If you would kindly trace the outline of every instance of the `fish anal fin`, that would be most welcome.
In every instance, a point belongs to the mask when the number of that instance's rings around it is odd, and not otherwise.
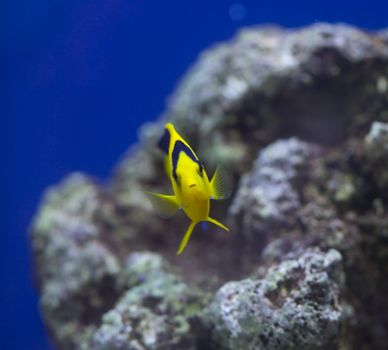
[[[230,177],[222,167],[218,166],[210,182],[210,186],[211,198],[213,199],[220,200],[229,198],[229,197],[231,193],[231,184]]]
[[[187,245],[188,242],[193,231],[195,226],[196,226],[196,222],[191,222],[181,242],[178,250],[176,254],[179,255],[182,253]]]
[[[168,218],[173,216],[179,208],[179,206],[176,197],[173,195],[169,195],[159,194],[151,192],[146,192],[148,196],[155,211],[161,216],[165,218]]]

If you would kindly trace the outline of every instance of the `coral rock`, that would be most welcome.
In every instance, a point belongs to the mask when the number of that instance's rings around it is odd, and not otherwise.
[[[326,253],[316,250],[308,250],[299,257],[283,261],[279,265],[271,267],[262,279],[248,279],[237,282],[229,282],[218,291],[213,302],[203,315],[204,328],[210,328],[215,349],[231,349],[235,350],[258,349],[275,350],[288,349],[332,349],[337,348],[340,337],[341,325],[344,313],[340,303],[341,290],[343,286],[343,273],[341,265],[341,256],[338,251],[331,250]]]

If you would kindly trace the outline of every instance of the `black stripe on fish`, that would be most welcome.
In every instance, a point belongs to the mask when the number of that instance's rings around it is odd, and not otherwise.
[[[167,154],[168,154],[169,147],[171,136],[169,130],[165,129],[164,128],[164,132],[162,136],[158,142],[158,144],[157,144],[160,149]]]
[[[174,148],[172,154],[172,173],[175,180],[178,181],[177,170],[177,165],[179,157],[180,152],[184,152],[191,160],[198,164],[201,169],[202,165],[197,158],[188,146],[183,143],[183,142],[179,140],[175,142]]]

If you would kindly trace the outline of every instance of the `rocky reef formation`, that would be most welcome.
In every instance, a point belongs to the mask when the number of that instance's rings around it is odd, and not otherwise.
[[[123,349],[134,350],[157,349],[242,349],[385,349],[388,342],[388,173],[388,50],[387,31],[368,33],[346,25],[317,24],[303,29],[287,30],[275,27],[261,27],[243,30],[234,39],[206,51],[182,81],[160,121],[142,126],[140,143],[131,148],[115,169],[109,183],[104,186],[84,174],[72,174],[46,192],[31,228],[31,240],[42,313],[57,349]],[[231,227],[230,234],[214,228],[209,232],[196,232],[183,256],[174,255],[188,221],[182,214],[166,221],[154,214],[144,194],[145,190],[169,192],[169,183],[163,172],[162,157],[155,146],[165,121],[172,121],[193,146],[210,173],[218,163],[227,168],[235,184],[233,197],[211,210]]]
[[[205,329],[212,329],[211,336],[212,341],[216,344],[215,348],[230,349],[321,349],[338,348],[340,338],[342,319],[344,315],[343,306],[339,305],[340,292],[343,286],[343,272],[341,266],[341,254],[335,250],[331,250],[326,253],[316,250],[307,250],[297,258],[285,260],[281,263],[270,268],[261,279],[249,279],[225,284],[217,293],[211,305],[204,312],[202,317]]]

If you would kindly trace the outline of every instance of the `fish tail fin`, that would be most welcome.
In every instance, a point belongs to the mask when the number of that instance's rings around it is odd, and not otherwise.
[[[183,252],[189,240],[195,226],[196,226],[196,222],[192,221],[189,226],[182,240],[179,248],[176,254],[179,255]]]
[[[227,231],[229,231],[229,228],[228,228],[224,225],[218,221],[212,218],[208,217],[206,220],[218,226]]]

